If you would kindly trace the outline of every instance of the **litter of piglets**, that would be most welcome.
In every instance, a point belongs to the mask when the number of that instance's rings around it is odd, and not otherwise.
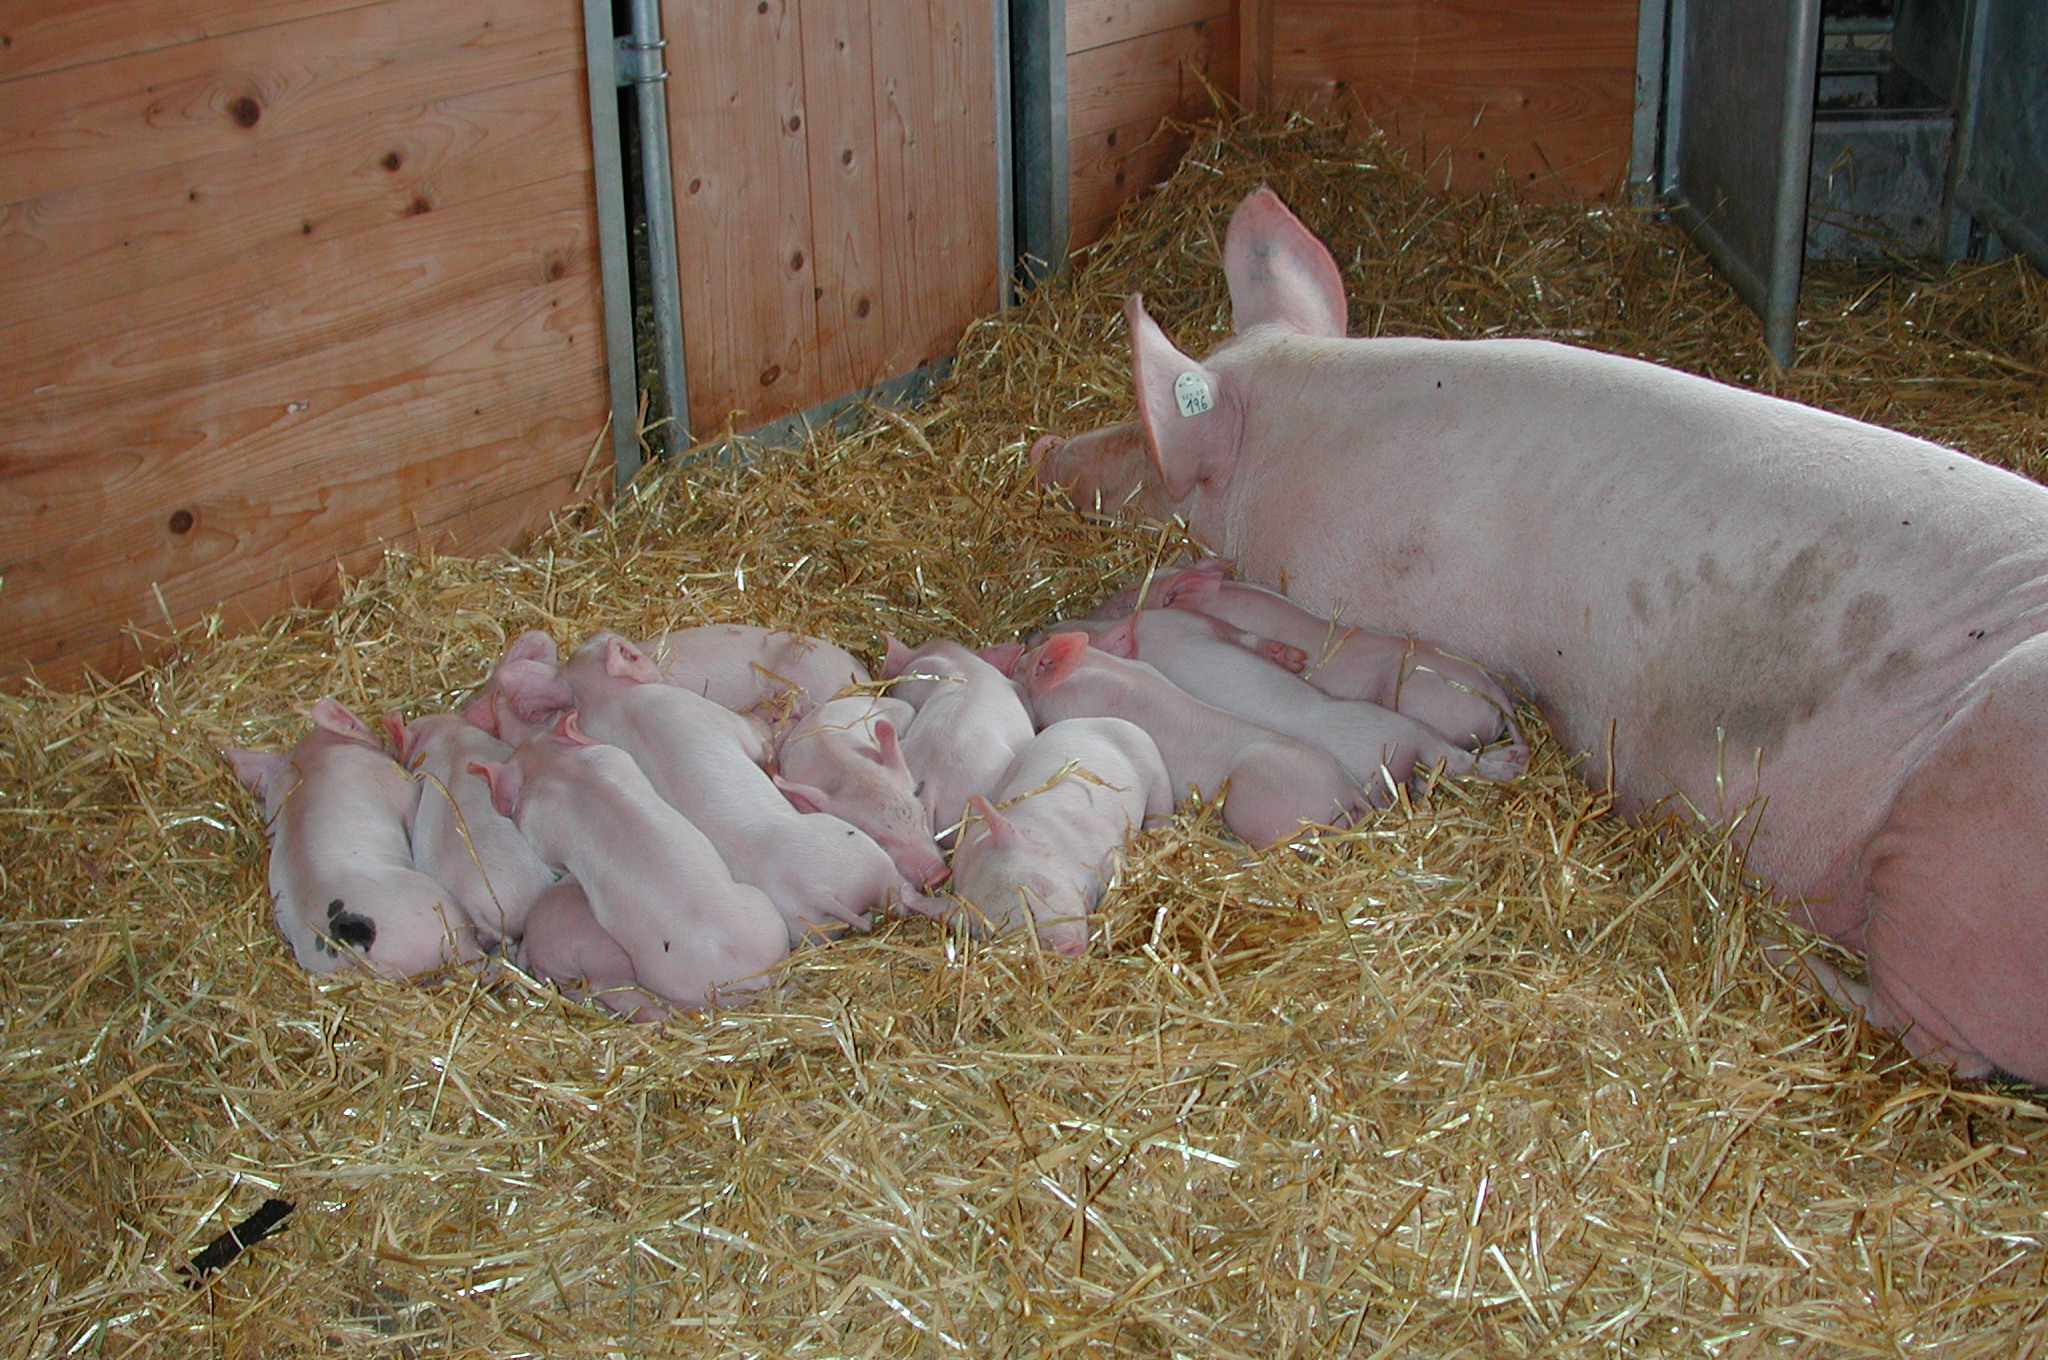
[[[879,679],[836,643],[784,630],[715,623],[668,633],[646,644],[600,629],[563,660],[549,634],[520,635],[459,712],[382,719],[391,744],[331,696],[313,706],[313,729],[289,752],[225,752],[266,810],[274,917],[304,967],[326,973],[356,962],[385,975],[423,977],[497,957],[634,1021],[748,1003],[779,986],[793,949],[872,925],[878,913],[962,918],[975,935],[1017,930],[1057,954],[1086,953],[1089,921],[1133,836],[1173,815],[1178,797],[1221,798],[1225,825],[1260,850],[1423,789],[1434,774],[1512,778],[1528,758],[1505,689],[1482,670],[1427,643],[1342,628],[1231,579],[1229,565],[1213,559],[1160,571],[1079,621],[1043,629],[1043,640],[974,650],[945,638],[910,647],[887,635]]]

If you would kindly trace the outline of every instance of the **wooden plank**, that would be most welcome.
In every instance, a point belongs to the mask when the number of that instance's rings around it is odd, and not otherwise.
[[[1000,296],[993,95],[993,37],[986,7],[957,0],[928,1],[873,8],[876,107],[884,233],[893,242],[886,293],[890,324],[903,342],[893,363],[898,373],[951,353],[969,321],[996,309]]]
[[[214,352],[204,310],[173,311],[113,352],[110,372],[91,351],[89,333],[55,374],[54,389],[0,402],[0,574],[10,563],[134,506],[148,507],[151,517],[170,517],[196,489],[247,480],[244,464],[268,468],[316,467],[331,456],[337,421],[355,437],[406,445],[437,439],[483,414],[466,383],[481,374],[517,393],[542,382],[523,368],[556,349],[573,350],[594,369],[602,364],[587,179],[562,175],[541,195],[507,199],[442,220],[414,219],[351,239],[373,245],[336,262],[362,275],[356,287],[325,291],[318,306],[278,297],[272,317],[231,296],[213,313],[242,323]],[[241,283],[248,272],[208,278]],[[461,389],[444,401],[442,387]]]
[[[1423,72],[1375,77],[1341,92],[1328,85],[1324,90],[1345,96],[1350,111],[1389,133],[1439,185],[1462,193],[1493,188],[1503,176],[1537,199],[1612,198],[1625,175],[1630,149],[1634,72],[1525,69],[1517,72],[1474,76]]]
[[[365,0],[242,0],[226,5],[217,0],[10,0],[0,12],[0,82],[22,75],[80,65],[225,35],[361,5]]]
[[[1077,230],[1074,248],[1091,243],[1124,204],[1169,177],[1188,143],[1187,135],[1162,127],[1159,118],[1135,122],[1105,133],[1069,141],[1071,214]]]
[[[704,438],[729,420],[743,430],[829,397],[811,371],[811,347],[817,328],[800,29],[795,0],[764,0],[743,4],[664,0],[663,20],[672,75],[667,87],[686,357],[694,435]]]
[[[1182,27],[1199,21],[1223,18],[1234,12],[1232,0],[1069,0],[1065,7],[1066,27],[1066,49],[1069,55],[1156,32]]]
[[[883,235],[873,95],[874,75],[868,6],[855,0],[803,0],[802,40],[816,324],[813,364],[819,389],[829,396],[856,390],[885,375],[899,339],[889,328],[883,294],[888,243]]]
[[[1238,32],[1234,17],[1197,23],[1071,56],[1068,66],[1069,135],[1076,138],[1105,132],[1146,118],[1170,115],[1194,120],[1207,114],[1212,106],[1203,81],[1226,94],[1235,93]]]
[[[336,596],[337,566],[357,576],[373,569],[387,547],[469,556],[519,546],[554,513],[588,494],[595,478],[579,478],[568,457],[569,445],[544,481],[462,508],[451,515],[388,540],[342,553],[335,559],[276,575],[201,608],[173,609],[172,626],[183,627],[217,612],[227,632],[239,632],[260,624],[289,606],[330,604]],[[163,652],[164,619],[153,593],[134,597],[127,610],[108,609],[103,620],[79,620],[81,632],[57,642],[32,664],[35,674],[44,684],[65,685],[77,683],[88,669],[108,678],[122,678]],[[32,663],[23,654],[0,651],[0,688],[21,680]],[[133,622],[143,635],[140,639],[123,629],[122,622]]]
[[[1555,197],[1609,196],[1625,172],[1632,131],[1637,0],[1288,0],[1275,12],[1274,81],[1279,98],[1290,102],[1330,100],[1388,131],[1395,141],[1427,160],[1437,181],[1459,191],[1491,187],[1503,174],[1532,194]]]
[[[1276,61],[1298,74],[1313,71],[1347,74],[1358,80],[1418,70],[1496,75],[1517,70],[1586,69],[1635,70],[1637,31],[1637,0],[1369,0],[1287,0],[1276,12]]]
[[[538,6],[527,0],[479,0],[459,6],[436,0],[387,0],[381,3],[79,67],[22,77],[0,86],[0,201],[14,202],[349,120],[380,110],[416,106],[582,67],[581,27],[570,5]]]
[[[508,487],[558,480],[564,497],[583,465],[607,399],[602,365],[589,363],[591,347],[558,345],[529,353],[524,374],[516,377],[501,363],[436,387],[442,420],[416,423],[410,439],[389,437],[376,421],[354,422],[346,411],[327,423],[327,456],[297,468],[275,468],[185,495],[168,518],[159,509],[118,511],[73,525],[93,527],[6,568],[7,589],[0,593],[0,660],[40,664],[126,620],[162,618],[158,597],[179,618],[269,579],[323,565],[356,550],[404,535],[501,496]],[[480,348],[534,322],[530,301],[517,324],[488,327],[478,338]],[[451,417],[464,401],[482,413],[466,429]]]
[[[321,378],[344,346],[436,311],[458,312],[467,301],[507,287],[535,287],[586,268],[591,237],[589,176],[571,173],[512,194],[395,222],[373,231],[238,263],[222,270],[63,313],[0,326],[0,355],[14,356],[0,373],[0,507],[24,470],[65,463],[77,451],[61,451],[51,435],[88,428],[124,412],[143,417],[153,401],[183,402],[206,387],[249,380],[248,395],[276,399],[279,410],[301,399],[293,382],[327,388]],[[305,377],[254,380],[253,375],[288,363],[311,364]]]
[[[1262,113],[1271,109],[1273,89],[1273,52],[1275,16],[1278,0],[1241,0],[1239,15],[1240,37],[1238,98],[1241,108],[1250,113]]]
[[[373,114],[341,127],[313,130],[0,208],[0,316],[15,321],[78,307],[278,251],[296,250],[309,239],[328,240],[430,210],[443,210],[553,176],[590,159],[582,76],[566,72],[427,106]]]

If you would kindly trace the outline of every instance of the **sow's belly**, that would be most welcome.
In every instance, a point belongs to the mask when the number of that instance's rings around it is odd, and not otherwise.
[[[1539,704],[1561,745],[1585,756],[1579,771],[1594,787],[1612,786],[1619,811],[1639,817],[1667,811],[1738,829],[1752,868],[1787,896],[1812,900],[1808,914],[1818,928],[1839,934],[1861,910],[1857,855],[1938,726],[1957,707],[1972,681],[2014,642],[2047,626],[2048,586],[2032,554],[1946,552],[1922,539],[1909,550],[1888,550],[1839,520],[1797,544],[1713,535],[1645,535],[1547,570],[1542,554],[1482,548],[1470,540],[1414,570],[1357,528],[1348,547],[1336,531],[1235,545],[1248,575],[1283,586],[1306,606],[1359,624],[1413,632],[1503,673]],[[1458,533],[1449,527],[1435,535],[1440,548]]]

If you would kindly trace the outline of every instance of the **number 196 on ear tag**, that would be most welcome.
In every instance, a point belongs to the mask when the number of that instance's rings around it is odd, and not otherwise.
[[[1179,413],[1182,417],[1191,417],[1213,409],[1214,399],[1208,383],[1202,375],[1189,370],[1180,374],[1174,382],[1174,393]]]

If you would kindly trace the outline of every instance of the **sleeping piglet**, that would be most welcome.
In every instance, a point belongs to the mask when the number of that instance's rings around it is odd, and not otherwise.
[[[271,845],[269,880],[276,921],[302,966],[316,973],[330,973],[357,960],[384,975],[408,977],[479,956],[474,925],[447,888],[415,869],[405,827],[415,800],[415,785],[366,724],[334,698],[322,698],[310,711],[314,726],[288,753],[229,749],[225,753],[239,777],[263,802]]]
[[[1000,790],[1001,811],[977,795],[955,856],[954,894],[971,905],[968,915],[996,933],[1027,922],[1043,945],[1061,954],[1082,955],[1089,944],[1088,915],[1101,898],[1129,839],[1145,824],[1173,814],[1174,786],[1154,741],[1126,719],[1068,718],[1041,731],[1011,765]]]
[[[935,639],[914,650],[887,635],[883,677],[894,681],[891,694],[909,702],[918,710],[902,740],[904,758],[919,782],[919,797],[942,844],[950,843],[971,796],[995,794],[1010,763],[1034,735],[1032,720],[1009,677],[958,642]]]
[[[765,891],[787,922],[791,944],[850,927],[866,929],[872,911],[894,902],[913,906],[916,895],[885,851],[856,827],[833,815],[799,812],[760,767],[767,757],[766,739],[756,721],[681,687],[660,683],[653,660],[623,636],[602,632],[593,635],[564,665],[561,678],[573,695],[580,724],[592,737],[620,745],[636,761],[660,796],[683,814],[715,845],[737,879]]]
[[[906,880],[928,890],[946,879],[948,870],[916,791],[916,782],[901,751],[900,736],[916,713],[908,702],[883,696],[856,694],[828,701],[812,710],[780,740],[776,755],[776,785],[799,811],[829,813],[860,828],[888,853]]]
[[[1084,633],[1057,634],[1019,661],[1019,673],[1037,721],[1045,726],[1074,717],[1117,716],[1133,721],[1153,739],[1170,772],[1176,793],[1192,786],[1206,799],[1227,787],[1221,811],[1226,826],[1253,846],[1264,848],[1289,838],[1303,824],[1342,824],[1368,805],[1364,793],[1327,751],[1194,699],[1146,663],[1118,658],[1092,646]]]
[[[488,786],[467,769],[472,761],[504,761],[514,748],[479,729],[458,714],[435,714],[406,723],[398,713],[385,715],[385,728],[402,762],[418,779],[417,805],[409,827],[414,867],[447,887],[475,925],[489,940],[515,940],[523,933],[529,908],[556,879],[523,835],[494,808]]]
[[[1148,593],[1147,605],[1192,611],[1301,650],[1308,664],[1296,667],[1308,683],[1336,699],[1369,701],[1422,723],[1470,750],[1504,741],[1511,751],[1527,751],[1513,720],[1513,701],[1501,682],[1483,668],[1418,638],[1339,624],[1315,614],[1280,593],[1229,578],[1228,565],[1212,558],[1158,581]]]
[[[746,712],[794,700],[800,705],[816,704],[831,698],[850,685],[868,683],[870,674],[854,656],[830,642],[790,631],[735,624],[713,624],[673,631],[648,641],[642,648],[653,658],[667,682],[698,693],[732,710]]]
[[[571,1000],[596,999],[621,1017],[637,1022],[654,1022],[668,1017],[668,1007],[640,984],[625,949],[599,924],[585,892],[572,876],[555,882],[533,905],[515,959],[526,972],[555,984]]]
[[[1520,771],[1521,758],[1505,752],[1489,752],[1478,758],[1421,723],[1372,702],[1334,699],[1299,678],[1217,635],[1211,619],[1185,610],[1144,610],[1102,634],[1093,644],[1114,655],[1145,661],[1193,697],[1274,730],[1295,736],[1331,753],[1378,803],[1398,784],[1407,782],[1419,765],[1441,765],[1448,773],[1507,778]]]
[[[562,717],[554,728],[524,742],[506,762],[474,762],[470,769],[488,780],[497,810],[512,819],[545,860],[579,881],[598,925],[624,950],[638,983],[669,1003],[688,1008],[743,1004],[774,983],[776,971],[788,954],[788,937],[780,915],[761,890],[737,882],[705,835],[660,797],[631,756],[616,747],[594,743],[580,731],[574,713]]]

